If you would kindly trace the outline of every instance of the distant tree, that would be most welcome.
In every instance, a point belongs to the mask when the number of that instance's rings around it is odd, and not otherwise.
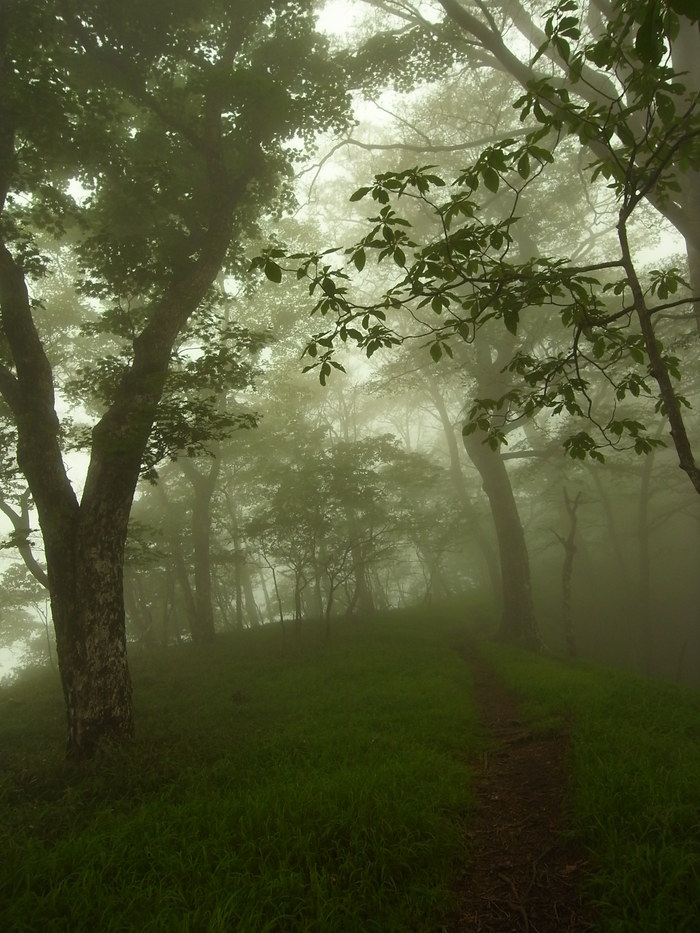
[[[317,33],[311,0],[192,0],[167,4],[129,0],[115,5],[89,0],[72,4],[42,0],[7,0],[0,8],[0,299],[3,339],[0,390],[16,424],[18,465],[29,483],[44,541],[52,611],[68,724],[68,752],[75,758],[91,754],[102,741],[122,741],[133,733],[133,717],[125,638],[122,567],[130,506],[178,335],[209,292],[222,266],[240,269],[241,243],[265,207],[284,204],[294,148],[284,145],[344,122],[347,103],[341,71],[329,62],[325,42]],[[83,293],[100,307],[101,328],[129,351],[123,366],[116,367],[112,395],[91,430],[89,467],[80,499],[71,485],[65,466],[50,343],[44,338],[41,284],[52,268],[48,240],[70,244],[80,257]]]

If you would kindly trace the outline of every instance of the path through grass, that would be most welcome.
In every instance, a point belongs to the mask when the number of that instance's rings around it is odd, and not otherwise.
[[[569,665],[484,643],[482,649],[499,674],[526,699],[528,715],[543,730],[567,725],[571,732],[572,812],[574,832],[585,842],[591,854],[592,876],[588,894],[597,908],[599,930],[611,933],[696,933],[700,928],[700,695],[696,692],[654,680],[582,665]]]

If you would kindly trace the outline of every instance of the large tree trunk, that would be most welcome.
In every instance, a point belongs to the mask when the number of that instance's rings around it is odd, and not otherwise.
[[[483,489],[489,501],[498,544],[501,572],[502,613],[498,636],[505,641],[530,648],[539,648],[541,644],[536,627],[528,553],[524,534],[508,473],[501,455],[483,442],[483,435],[478,432],[470,433],[463,432],[463,442],[468,455],[481,477]]]
[[[92,754],[98,745],[122,741],[133,734],[132,688],[127,661],[123,579],[124,551],[130,509],[138,477],[142,447],[132,446],[140,427],[125,421],[123,432],[110,431],[109,419],[102,421],[93,431],[93,452],[80,506],[65,486],[62,502],[51,498],[51,486],[57,492],[66,480],[57,446],[49,466],[44,445],[39,449],[27,440],[29,435],[21,431],[17,458],[32,488],[45,544],[53,620],[56,633],[58,659],[67,711],[68,755],[78,758]],[[47,485],[44,479],[51,472],[55,481]]]
[[[67,541],[66,547],[73,552],[75,571],[73,575],[52,574],[52,610],[57,640],[57,650],[67,714],[69,756],[80,757],[90,754],[98,744],[121,741],[133,735],[132,690],[127,658],[123,594],[122,563],[119,557],[119,542],[107,523],[101,528],[90,528],[80,535],[73,549]]]

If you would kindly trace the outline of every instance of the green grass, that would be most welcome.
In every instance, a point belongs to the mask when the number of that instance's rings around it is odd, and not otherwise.
[[[484,736],[475,721],[468,670],[455,650],[455,617],[422,611],[336,626],[329,644],[311,625],[285,645],[277,627],[219,639],[213,649],[180,648],[132,655],[138,735],[129,750],[113,751],[79,767],[64,762],[64,708],[56,674],[36,673],[0,691],[0,909],[3,933],[132,931],[278,933],[435,933],[453,909],[451,889],[467,858],[464,830],[471,804],[468,765]],[[700,695],[667,684],[580,665],[568,665],[483,643],[484,656],[523,697],[525,714],[538,730],[570,730],[571,829],[588,847],[592,871],[588,895],[597,905],[600,933],[696,933],[700,928]]]
[[[599,929],[608,933],[696,933],[700,928],[700,695],[689,690],[635,676],[578,665],[568,665],[486,644],[482,648],[494,668],[526,699],[527,716],[543,731],[568,724],[573,736],[570,754],[572,778],[571,800],[573,831],[589,848],[593,873],[588,894],[597,907]]]
[[[465,855],[462,827],[470,803],[468,759],[476,741],[469,680],[463,663],[451,649],[446,626],[425,628],[423,617],[407,615],[339,628],[328,644],[307,629],[299,645],[283,646],[278,629],[246,633],[240,638],[220,638],[212,651],[186,647],[132,658],[138,734],[132,749],[110,753],[79,768],[63,762],[63,709],[57,678],[38,675],[0,692],[0,910],[3,931],[242,931],[317,931],[323,933],[434,931],[451,909],[451,886]]]

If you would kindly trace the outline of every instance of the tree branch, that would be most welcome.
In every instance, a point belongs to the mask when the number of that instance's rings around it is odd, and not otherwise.
[[[32,530],[29,519],[29,504],[32,496],[28,487],[20,496],[20,512],[16,511],[0,492],[0,510],[10,519],[15,533],[14,542],[21,557],[28,570],[42,586],[48,589],[49,583],[46,571],[38,562],[33,553],[29,537]]]

